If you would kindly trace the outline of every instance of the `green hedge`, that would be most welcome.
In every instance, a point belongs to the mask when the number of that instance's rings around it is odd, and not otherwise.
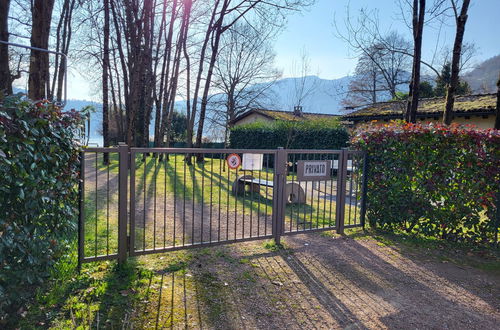
[[[76,229],[78,156],[77,147],[74,141],[78,133],[76,129],[82,122],[81,114],[74,111],[62,112],[53,105],[46,102],[34,104],[17,96],[0,97],[0,223],[0,323],[18,306],[33,295],[36,287],[48,276],[51,268],[57,259],[68,247],[70,240]]]
[[[301,121],[277,121],[270,123],[259,122],[237,126],[231,129],[230,136],[230,148],[259,149],[275,149],[282,146],[286,149],[340,149],[347,146],[349,138],[349,134],[346,129],[339,124],[338,120],[334,119],[325,119],[327,120]]]
[[[454,241],[466,241],[474,243],[488,243],[497,242],[499,227],[498,200],[500,185],[500,130],[480,130],[469,127],[409,124],[394,122],[383,126],[365,126],[360,128],[352,141],[353,146],[367,151],[369,159],[367,214],[370,224],[393,230],[401,230]]]

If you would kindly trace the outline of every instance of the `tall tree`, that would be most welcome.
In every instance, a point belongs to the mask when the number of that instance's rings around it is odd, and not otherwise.
[[[422,44],[423,31],[425,16],[425,10],[426,0],[414,0],[412,8],[412,26],[414,46],[412,72],[409,88],[409,95],[405,115],[405,121],[415,123],[418,106],[419,95],[420,75]]]
[[[382,87],[382,78],[380,72],[373,61],[364,57],[360,57],[356,66],[352,80],[348,83],[348,89],[341,103],[348,109],[362,105],[375,103],[379,100],[378,96],[385,90]]]
[[[31,50],[28,84],[28,97],[33,100],[39,100],[44,98],[50,94],[49,73],[49,53],[36,50]],[[32,19],[31,42],[31,46],[34,47],[44,49],[48,49],[54,0],[34,0],[32,6]]]
[[[215,65],[220,45],[221,35],[241,20],[248,20],[248,16],[264,17],[270,22],[275,20],[274,24],[278,24],[276,18],[279,16],[283,17],[284,13],[310,4],[314,1],[308,0],[277,0],[272,2],[264,0],[243,0],[235,2],[228,0],[215,0],[212,15],[211,23],[206,35],[205,42],[210,44],[210,51],[208,59],[207,72],[205,78],[201,100],[200,109],[196,139],[196,147],[201,147],[205,119],[208,102],[209,93]],[[193,100],[193,113],[195,112],[197,102],[196,97]],[[203,157],[200,153],[197,157],[197,161],[203,161]],[[198,92],[195,88],[195,96]]]
[[[103,0],[104,4],[103,8],[104,14],[103,42],[102,75],[102,99],[103,103],[102,108],[103,122],[102,126],[103,136],[103,146],[108,148],[109,144],[109,118],[110,120],[109,111],[109,85],[108,81],[110,66],[110,51],[109,47],[110,29],[110,11],[109,0]],[[109,154],[105,153],[103,160],[106,165],[109,161]]]
[[[495,123],[494,128],[500,130],[500,74],[499,72],[499,77],[497,83],[497,97],[496,108],[496,112]]]
[[[12,94],[12,81],[11,74],[9,66],[9,55],[8,46],[4,44],[0,44],[0,92],[5,92],[8,94]],[[0,40],[5,41],[9,41],[8,19],[10,6],[10,0],[0,0]]]
[[[162,63],[160,71],[159,85],[158,92],[156,88],[153,92],[155,103],[155,116],[154,139],[154,147],[162,147],[166,129],[165,125],[169,110],[168,102],[170,93],[166,92],[169,81],[169,75],[173,50],[173,43],[172,45],[175,24],[178,10],[178,0],[173,0],[171,5],[169,21],[167,30],[167,2],[163,2],[162,17],[160,27],[160,32],[158,38],[158,42],[162,42],[164,37],[165,49],[162,57]],[[191,3],[186,0],[184,8],[184,17],[186,17],[186,11],[191,7]],[[157,47],[157,51],[160,52],[160,47]],[[188,25],[188,18],[185,23]],[[160,56],[155,56],[159,60]]]
[[[67,66],[66,60],[69,53],[70,45],[74,31],[75,30],[72,25],[73,18],[73,14],[78,4],[76,0],[62,0],[62,7],[58,22],[56,29],[55,42],[55,51],[63,54],[66,56],[62,56],[58,54],[55,55],[55,62],[53,66],[54,69],[51,86],[49,90],[48,98],[52,100],[62,100],[63,87]]]
[[[318,80],[312,77],[311,66],[311,62],[307,52],[304,48],[300,54],[298,61],[292,61],[291,74],[295,77],[293,88],[288,96],[288,108],[293,110],[302,111],[302,108],[306,100],[310,98],[314,91],[320,88]]]
[[[446,62],[443,67],[440,75],[436,79],[436,85],[434,91],[435,96],[439,97],[443,97],[447,94],[447,89],[451,82],[451,62]],[[470,87],[466,81],[461,81],[460,78],[455,91],[455,95],[462,95],[469,94],[471,91]]]
[[[221,91],[209,100],[212,116],[212,120],[224,129],[225,142],[227,142],[228,130],[232,127],[237,116],[253,108],[262,107],[270,96],[268,91],[281,74],[273,66],[275,55],[270,42],[276,31],[270,24],[263,22],[252,26],[247,23],[239,23],[233,26],[222,38],[220,51],[216,61],[213,85],[215,91]]]
[[[378,18],[377,12],[361,10],[355,20],[348,12],[345,24],[345,33],[336,26],[337,36],[348,44],[351,49],[358,57],[359,66],[355,72],[364,78],[357,78],[353,80],[344,103],[348,106],[360,104],[356,102],[356,96],[360,96],[360,102],[373,101],[379,96],[387,94],[386,99],[395,98],[398,87],[409,82],[408,72],[411,68],[411,44],[397,32],[381,33]],[[353,98],[352,102],[348,99]],[[384,91],[388,93],[379,93]]]
[[[398,91],[399,86],[408,83],[408,72],[410,65],[410,57],[397,50],[407,50],[411,47],[408,42],[395,32],[391,32],[380,40],[368,45],[359,44],[360,54],[355,72],[355,76],[348,86],[348,91],[343,103],[347,106],[358,106],[362,104],[373,103],[377,102],[380,97],[395,98]]]
[[[456,0],[450,0],[455,17],[456,25],[456,32],[453,50],[451,69],[451,74],[450,83],[447,88],[446,103],[443,115],[443,123],[447,125],[451,124],[453,117],[454,100],[458,84],[459,83],[460,57],[462,53],[462,48],[463,38],[465,31],[465,27],[468,16],[468,11],[470,0],[463,0],[462,5],[460,9],[460,13],[458,13],[458,5]]]

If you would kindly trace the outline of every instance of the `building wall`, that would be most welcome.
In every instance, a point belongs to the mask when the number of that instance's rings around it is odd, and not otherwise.
[[[234,126],[235,126],[252,123],[259,121],[262,122],[272,122],[273,120],[260,114],[256,113],[253,113],[241,119],[234,124]]]
[[[494,127],[495,117],[494,115],[490,115],[486,118],[482,118],[482,116],[471,116],[469,120],[464,117],[458,117],[453,120],[453,123],[457,123],[461,125],[473,125],[481,129],[486,129]],[[438,119],[428,118],[423,119],[425,120],[417,119],[417,123],[442,123],[442,118],[440,116]],[[389,121],[379,120],[374,125],[383,125]],[[366,122],[359,122],[354,125],[354,129],[355,128],[363,123],[368,123]]]

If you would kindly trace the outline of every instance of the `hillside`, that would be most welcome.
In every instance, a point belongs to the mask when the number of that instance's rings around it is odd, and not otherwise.
[[[478,93],[491,92],[496,91],[496,83],[499,78],[500,68],[500,55],[497,55],[483,62],[478,65],[471,71],[464,75],[463,79],[468,82],[474,92]]]

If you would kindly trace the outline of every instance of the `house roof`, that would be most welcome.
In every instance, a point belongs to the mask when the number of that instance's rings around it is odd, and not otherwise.
[[[293,111],[272,110],[262,109],[253,109],[238,116],[235,120],[235,123],[242,119],[252,114],[258,114],[273,120],[295,121],[300,120],[314,120],[328,118],[332,118],[339,117],[339,115],[329,114],[315,113],[303,112],[302,116],[298,116],[294,115]]]
[[[348,114],[343,116],[343,119],[355,121],[361,120],[380,119],[397,119],[402,117],[406,107],[406,101],[390,101],[388,102],[382,102],[362,107]],[[454,107],[454,111],[455,115],[464,116],[474,114],[478,115],[491,114],[495,112],[496,106],[496,94],[480,94],[459,96],[455,98]],[[445,97],[438,97],[436,98],[430,98],[420,99],[418,104],[417,117],[424,117],[442,114],[445,106]]]

